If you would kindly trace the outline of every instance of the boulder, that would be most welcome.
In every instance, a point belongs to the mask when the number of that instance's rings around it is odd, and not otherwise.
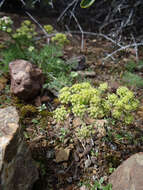
[[[34,162],[31,157],[30,152],[24,141],[22,137],[22,129],[20,125],[19,124],[19,117],[17,112],[15,108],[11,106],[6,108],[0,109],[0,190],[29,190],[32,188],[33,184],[38,178],[38,172]]]
[[[113,185],[112,190],[143,190],[143,152],[141,152],[133,155],[125,161],[113,172],[109,178],[109,183],[111,183]]]
[[[25,100],[33,99],[40,91],[42,87],[43,83],[43,75],[41,69],[38,68],[34,65],[27,61],[23,60],[16,60],[10,63],[9,64],[10,73],[11,79],[11,93]]]

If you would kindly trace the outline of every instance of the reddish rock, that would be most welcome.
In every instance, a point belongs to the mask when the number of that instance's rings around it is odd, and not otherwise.
[[[121,164],[112,174],[109,178],[109,183],[111,183],[113,185],[112,190],[143,190],[143,152],[141,152],[133,155]]]
[[[43,77],[41,69],[37,68],[36,66],[31,64],[30,62],[23,60],[17,60],[10,63],[9,66],[11,78],[11,92],[15,95],[25,100],[32,99],[39,93],[42,87],[43,83]]]

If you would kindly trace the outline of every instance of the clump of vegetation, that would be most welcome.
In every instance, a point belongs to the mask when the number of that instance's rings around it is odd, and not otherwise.
[[[26,45],[28,46],[34,43],[34,41],[33,43],[34,37],[38,34],[35,32],[35,28],[36,28],[34,24],[32,24],[30,20],[26,20],[22,22],[21,27],[16,30],[12,35],[13,39],[15,39],[17,44],[18,43],[20,44],[20,48],[22,45]]]
[[[143,78],[138,75],[139,74],[133,73],[136,71],[140,71],[143,67],[143,61],[139,61],[138,63],[133,62],[135,61],[132,61],[128,62],[125,66],[126,70],[128,70],[124,73],[123,77],[123,81],[127,83],[127,84],[131,86],[135,86],[139,88],[142,88],[143,86]]]
[[[112,190],[112,184],[108,184],[106,185],[102,184],[104,183],[104,178],[100,178],[99,182],[98,180],[94,180],[96,181],[92,184],[89,182],[83,182],[85,183],[81,184],[85,186],[87,190],[98,190],[96,189],[105,190]]]
[[[143,78],[141,77],[136,74],[129,72],[125,72],[123,76],[123,81],[130,85],[135,86],[139,88],[142,88],[143,86]]]
[[[83,139],[89,138],[90,137],[95,134],[95,130],[92,125],[87,125],[83,124],[82,127],[76,129],[76,135],[78,138],[82,140]]]
[[[59,99],[61,101],[62,105],[61,107],[56,109],[54,112],[54,118],[58,121],[63,120],[67,117],[69,113],[73,114],[75,117],[79,117],[82,118],[87,115],[91,118],[98,119],[104,118],[108,118],[112,117],[118,120],[121,120],[128,124],[132,123],[134,118],[133,117],[132,112],[136,110],[138,106],[139,102],[135,97],[132,91],[125,87],[119,87],[116,92],[117,93],[108,93],[108,87],[107,83],[99,84],[101,85],[97,88],[92,87],[89,83],[85,82],[83,83],[75,84],[71,87],[64,87],[64,88],[60,90]]]
[[[125,67],[129,72],[133,72],[135,69],[137,65],[134,61],[132,61],[128,62],[125,66]]]
[[[62,33],[58,33],[53,37],[52,38],[52,42],[55,42],[59,45],[63,45],[69,42],[66,35]]]
[[[22,118],[29,116],[31,116],[37,113],[37,111],[36,107],[35,107],[32,105],[24,105],[26,106],[22,106],[22,108],[20,110],[20,114]]]
[[[35,45],[34,38],[37,34],[35,31],[35,25],[30,22],[32,21],[26,20],[22,22],[20,27],[15,31],[13,27],[13,22],[10,17],[2,17],[0,20],[0,30],[4,32],[8,35],[10,39],[8,43],[6,42],[4,47],[1,52],[2,62],[1,60],[0,67],[3,72],[7,72],[8,70],[8,63],[16,59],[24,59],[28,60],[28,59],[30,55],[29,51],[29,47],[34,47]]]
[[[2,61],[0,63],[0,67],[3,72],[8,72],[8,66],[10,62],[16,59],[24,59],[30,61],[35,64],[37,64],[39,68],[41,68],[46,78],[46,82],[44,86],[45,88],[47,87],[52,90],[53,89],[57,91],[63,87],[67,85],[72,85],[73,78],[70,74],[72,68],[72,65],[76,63],[68,64],[62,59],[63,53],[62,48],[64,44],[68,42],[66,35],[61,33],[53,34],[54,35],[51,40],[50,44],[45,45],[39,49],[39,45],[36,44],[35,40],[34,40],[37,34],[35,25],[30,22],[32,21],[26,20],[22,22],[20,27],[15,31],[13,27],[13,21],[8,17],[4,17],[0,19],[0,30],[7,33],[11,40],[10,40],[8,44],[7,42],[1,52]],[[52,33],[54,29],[51,25],[45,25],[44,28],[47,32],[48,33]]]
[[[126,70],[128,70],[130,72],[134,72],[135,70],[139,70],[143,68],[143,61],[141,60],[137,63],[133,61],[129,61],[125,66]]]
[[[34,24],[32,24],[30,20],[26,20],[22,22],[20,27],[15,31],[13,28],[13,22],[10,17],[7,17],[5,16],[0,19],[0,30],[7,33],[11,40],[8,45],[14,44],[22,51],[27,47],[28,47],[33,44],[34,44],[34,38],[37,34],[35,30],[35,28],[36,28]]]
[[[44,25],[44,28],[48,34],[51,34],[52,33],[54,29],[52,25]]]
[[[11,33],[12,31],[11,27],[13,23],[13,21],[9,18],[11,17],[7,17],[5,16],[1,18],[0,21],[0,30],[4,32]]]

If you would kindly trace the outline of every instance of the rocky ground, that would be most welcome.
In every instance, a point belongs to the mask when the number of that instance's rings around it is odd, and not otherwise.
[[[135,95],[140,101],[140,107],[136,113],[134,113],[135,119],[134,123],[130,125],[126,125],[119,121],[112,120],[112,118],[99,120],[97,125],[101,125],[101,130],[97,130],[96,134],[90,138],[79,140],[76,135],[76,128],[82,124],[79,118],[69,118],[63,123],[56,123],[52,116],[51,110],[53,110],[59,105],[59,101],[55,95],[51,92],[45,91],[33,100],[26,102],[10,94],[10,78],[9,74],[0,75],[0,108],[10,105],[15,105],[19,112],[21,121],[24,131],[24,136],[31,149],[33,159],[35,160],[39,170],[40,178],[34,185],[33,190],[44,190],[48,189],[59,190],[73,190],[75,189],[86,190],[84,184],[88,185],[94,183],[95,179],[99,181],[103,176],[105,185],[108,184],[108,177],[123,161],[135,153],[143,152],[143,100],[142,95],[143,91],[142,87],[138,87],[135,85],[129,85],[129,82],[124,81],[123,78],[125,71],[127,70],[126,65],[129,61],[136,61],[136,55],[133,48],[118,52],[114,57],[114,61],[110,58],[103,62],[108,53],[112,53],[115,49],[114,44],[105,38],[101,37],[86,36],[84,40],[84,48],[81,50],[81,36],[77,34],[69,35],[70,44],[65,47],[64,52],[64,59],[68,59],[79,56],[84,56],[85,60],[81,64],[85,64],[86,70],[81,70],[80,73],[81,77],[90,81],[93,85],[97,85],[103,82],[107,82],[111,91],[115,91],[120,85],[124,85],[134,91]],[[94,121],[87,117],[84,122],[91,125]],[[143,60],[142,47],[139,50],[139,59]],[[142,78],[142,69],[134,71]],[[47,106],[41,110],[41,111],[37,108],[44,104]],[[0,40],[2,41],[5,37],[1,36]],[[17,20],[17,16],[14,14],[15,20]]]

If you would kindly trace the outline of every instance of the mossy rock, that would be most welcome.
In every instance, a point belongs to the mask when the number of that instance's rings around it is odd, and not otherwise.
[[[20,110],[21,119],[22,118],[29,117],[34,115],[38,113],[38,111],[35,106],[31,105],[27,105],[23,106]]]
[[[48,111],[49,110],[44,110],[40,112],[39,111],[39,115],[42,117],[54,116],[53,115],[53,113]]]

